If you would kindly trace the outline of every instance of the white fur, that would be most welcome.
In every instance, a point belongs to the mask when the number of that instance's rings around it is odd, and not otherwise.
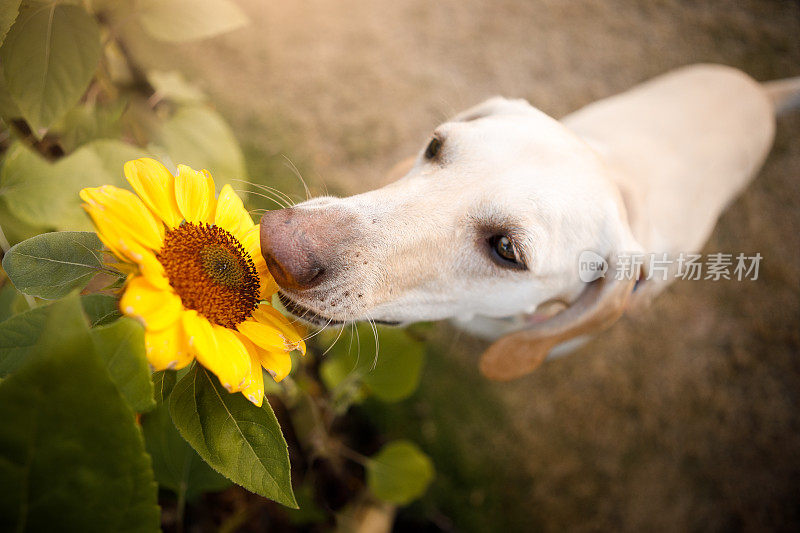
[[[744,74],[728,67],[700,65],[674,71],[619,95],[594,103],[558,121],[520,100],[491,99],[439,126],[435,133],[444,139],[440,160],[428,161],[421,152],[405,176],[384,188],[343,199],[321,198],[298,205],[298,209],[340,210],[354,216],[356,222],[348,228],[350,248],[342,252],[340,273],[311,291],[283,290],[288,297],[324,317],[345,321],[369,319],[404,322],[453,318],[474,331],[493,337],[527,326],[531,312],[545,302],[572,303],[584,287],[577,274],[579,252],[590,249],[602,255],[621,250],[676,254],[701,250],[723,208],[751,181],[772,145],[775,110],[762,87]],[[485,227],[512,231],[527,260],[528,270],[505,269],[488,257]],[[656,294],[670,282],[652,281],[633,297]]]

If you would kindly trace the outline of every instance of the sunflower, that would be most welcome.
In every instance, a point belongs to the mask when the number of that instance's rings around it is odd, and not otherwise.
[[[214,373],[229,392],[240,391],[253,403],[261,407],[264,395],[262,366],[279,382],[291,371],[290,351],[298,349],[305,354],[305,344],[291,323],[268,302],[278,288],[270,275],[260,250],[259,231],[237,194],[226,184],[216,198],[213,177],[205,170],[199,172],[179,164],[177,177],[156,160],[145,158],[127,162],[124,167],[125,176],[136,194],[110,185],[83,189],[80,195],[102,242],[122,262],[121,266],[130,273],[120,301],[121,312],[138,320],[145,326],[145,347],[148,360],[155,370],[183,368],[195,360]]]

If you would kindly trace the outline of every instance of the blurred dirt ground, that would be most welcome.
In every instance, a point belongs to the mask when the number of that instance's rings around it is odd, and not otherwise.
[[[760,252],[764,257],[758,282],[684,282],[675,284],[641,314],[628,317],[573,356],[547,364],[534,375],[509,385],[487,384],[478,377],[474,358],[482,346],[444,326],[437,329],[438,347],[450,346],[429,362],[419,397],[384,415],[402,420],[437,461],[439,475],[428,499],[401,516],[401,524],[414,524],[420,515],[442,529],[489,531],[640,529],[673,530],[798,530],[800,523],[800,119],[800,113],[779,120],[776,145],[759,177],[725,214],[704,252]],[[253,20],[250,27],[199,45],[180,47],[169,58],[138,52],[147,65],[180,68],[210,93],[244,144],[252,174],[273,173],[285,189],[302,190],[282,162],[285,154],[317,188],[353,194],[381,184],[391,164],[419,149],[432,128],[449,115],[494,94],[524,98],[555,117],[675,67],[694,62],[719,62],[738,67],[761,80],[800,75],[800,3],[785,0],[683,2],[679,1],[443,0],[438,2],[377,0],[330,0],[279,2],[239,1]]]

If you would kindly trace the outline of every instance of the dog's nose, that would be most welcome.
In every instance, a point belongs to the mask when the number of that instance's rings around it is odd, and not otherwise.
[[[281,287],[300,290],[313,288],[321,283],[331,275],[337,264],[338,250],[342,243],[344,231],[342,218],[325,210],[293,208],[265,212],[260,223],[261,250],[269,270],[275,280]]]

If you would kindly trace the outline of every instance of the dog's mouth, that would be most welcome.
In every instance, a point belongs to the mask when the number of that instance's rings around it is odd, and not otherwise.
[[[355,322],[357,319],[347,321],[336,319],[329,317],[300,304],[288,296],[282,290],[278,292],[278,297],[281,303],[293,316],[318,326],[340,325],[349,322]],[[400,325],[402,322],[382,320],[372,320],[373,323],[394,326]]]
[[[336,320],[331,317],[327,317],[311,309],[300,304],[293,300],[282,291],[278,291],[278,296],[281,303],[291,314],[300,319],[319,326],[334,325],[344,324],[344,321]]]

